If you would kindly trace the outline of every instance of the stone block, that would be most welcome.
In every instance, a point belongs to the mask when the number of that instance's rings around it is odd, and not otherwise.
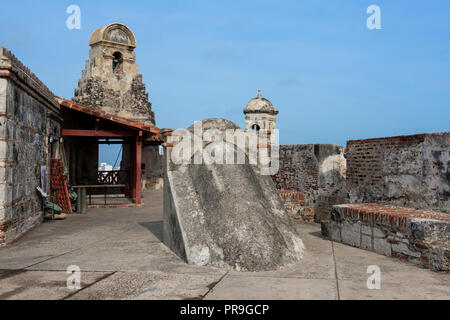
[[[8,141],[2,140],[0,140],[0,159],[4,159],[4,160],[8,159],[8,152],[9,147],[8,145]]]
[[[448,268],[450,219],[446,214],[439,212],[372,203],[355,203],[351,204],[334,206],[336,218],[339,214],[339,218],[344,221],[340,224],[335,224],[341,226],[341,235],[343,243],[367,250],[371,250],[383,255],[392,256],[416,264],[438,270]],[[377,224],[372,227],[366,224],[367,216],[374,216]],[[344,210],[346,214],[344,219],[340,215]],[[353,222],[356,217],[364,221]],[[351,214],[351,219],[347,216]]]
[[[391,256],[392,254],[391,245],[386,239],[374,238],[373,241],[373,250],[377,253],[388,256]]]
[[[351,246],[360,247],[361,243],[361,222],[352,223],[347,221],[346,221],[342,223],[341,235],[343,243],[351,245]]]
[[[408,221],[407,231],[409,235],[413,238],[424,241],[431,242],[449,242],[450,225],[450,221],[444,221],[432,219],[424,219],[416,218]]]
[[[430,269],[437,271],[450,271],[450,249],[437,247],[433,247],[435,248],[430,248],[430,250],[429,265]]]
[[[375,227],[374,225],[373,230],[373,237],[378,238],[385,238],[386,236],[386,234],[383,230],[378,227]]]
[[[366,224],[362,224],[361,227],[361,233],[364,235],[372,236],[372,228],[371,226]]]
[[[409,246],[408,245],[404,243],[402,243],[394,244],[396,243],[392,244],[392,252],[399,253],[408,256],[418,258],[420,258],[422,252],[410,250]]]
[[[13,188],[11,187],[5,183],[0,183],[0,206],[6,206],[10,204],[12,202],[13,198]]]
[[[372,237],[371,236],[361,235],[361,249],[363,249],[373,251],[372,241]]]
[[[6,112],[6,108],[7,90],[8,82],[6,79],[0,78],[0,114],[5,114]]]
[[[331,226],[331,240],[338,242],[342,242],[341,231],[341,225],[336,223],[332,223]]]
[[[405,239],[405,235],[404,234],[400,232],[396,232],[396,236],[395,234],[396,239]]]

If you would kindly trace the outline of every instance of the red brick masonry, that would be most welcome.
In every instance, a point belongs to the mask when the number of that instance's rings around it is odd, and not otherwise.
[[[450,164],[448,160],[450,149],[450,132],[443,132],[439,133],[433,133],[348,141],[345,153],[347,164],[346,184],[349,197],[348,203],[380,203],[441,212],[450,214],[450,205],[449,194],[450,182],[448,174],[450,170]]]
[[[314,220],[314,216],[313,209],[307,206],[306,202],[305,195],[300,192],[291,191],[285,190],[277,190],[280,197],[284,202],[286,211],[289,213],[292,219],[299,219],[304,221],[313,222]]]
[[[407,232],[407,223],[408,219],[418,218],[427,219],[432,219],[446,221],[450,222],[450,215],[439,212],[426,210],[417,210],[412,208],[370,203],[362,203],[360,204],[350,204],[340,205],[344,217],[348,217],[359,220],[363,223],[372,223],[381,227],[388,227],[403,232]]]
[[[351,140],[347,141],[347,147],[345,152],[345,156],[347,159],[347,183],[350,185],[356,185],[363,184],[367,186],[374,186],[382,182],[382,164],[383,153],[389,150],[398,148],[400,146],[405,146],[418,144],[423,142],[426,134],[416,134],[418,135],[401,136],[378,138],[359,140]]]

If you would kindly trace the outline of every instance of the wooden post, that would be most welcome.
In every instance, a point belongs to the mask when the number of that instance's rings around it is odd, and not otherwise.
[[[136,175],[135,163],[136,163],[135,159],[136,153],[136,145],[135,141],[131,140],[130,143],[130,169],[130,195],[133,201],[135,200],[136,196],[136,185],[135,181]]]
[[[142,131],[139,131],[139,135],[136,137],[135,154],[135,203],[137,204],[141,204],[141,189],[142,185],[141,178],[142,172],[141,168],[142,164]]]

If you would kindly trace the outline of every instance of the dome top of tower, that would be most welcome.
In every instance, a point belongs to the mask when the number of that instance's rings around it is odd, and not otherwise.
[[[251,113],[267,113],[275,115],[278,114],[278,110],[276,110],[270,101],[266,99],[261,96],[261,91],[259,88],[258,92],[258,96],[255,98],[249,101],[249,102],[244,110],[244,114]]]
[[[99,43],[104,44],[109,44],[125,46],[133,50],[136,46],[136,39],[133,33],[126,25],[119,23],[113,23],[102,27],[96,30],[92,33],[89,41],[89,45],[92,46]]]

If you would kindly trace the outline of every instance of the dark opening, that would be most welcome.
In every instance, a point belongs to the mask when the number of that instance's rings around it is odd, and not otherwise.
[[[253,124],[252,126],[252,130],[257,131],[259,131],[260,130],[260,126],[256,124]]]
[[[115,52],[113,55],[113,60],[112,65],[113,73],[117,73],[115,74],[122,72],[122,68],[123,60],[122,54],[119,52]]]

